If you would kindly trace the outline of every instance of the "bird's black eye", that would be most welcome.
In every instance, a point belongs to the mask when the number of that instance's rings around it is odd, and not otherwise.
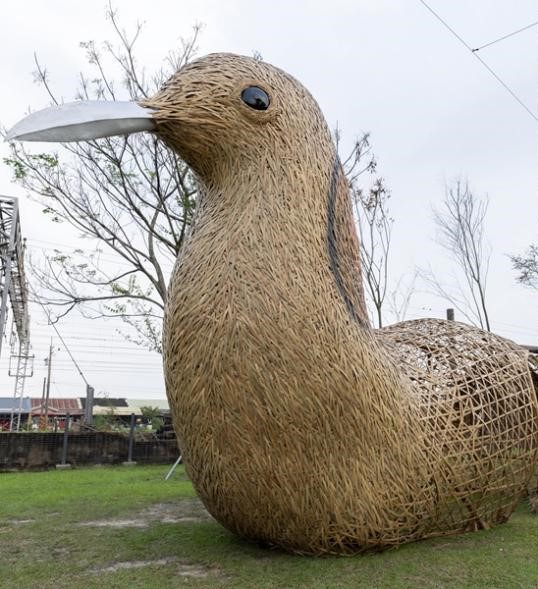
[[[268,94],[263,90],[256,86],[249,86],[243,90],[241,94],[241,98],[243,102],[252,108],[258,110],[265,110],[269,107],[270,101]]]

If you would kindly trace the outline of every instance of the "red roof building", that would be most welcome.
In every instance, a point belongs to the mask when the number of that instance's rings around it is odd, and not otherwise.
[[[84,412],[81,404],[79,398],[49,398],[48,403],[48,413],[49,417],[65,417],[68,412],[72,416],[81,416]],[[32,398],[31,403],[32,407],[31,412],[31,416],[39,416],[44,410],[44,402],[39,398]]]

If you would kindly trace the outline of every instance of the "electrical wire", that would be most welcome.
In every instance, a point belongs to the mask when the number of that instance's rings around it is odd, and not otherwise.
[[[538,25],[538,20],[526,26],[501,37],[483,45],[477,48],[472,49],[473,53],[481,50],[506,39],[520,33],[533,27]]]
[[[85,377],[80,367],[76,361],[69,348],[62,337],[55,323],[50,322],[50,315],[48,311],[37,295],[35,291],[28,285],[29,290],[33,295],[35,299],[41,306],[49,321],[59,338],[65,348],[77,370],[79,374],[82,378],[87,386],[89,386],[89,383]]]
[[[452,27],[423,0],[418,0],[432,15],[444,25],[459,42],[465,46],[469,51],[490,73],[521,106],[537,123],[538,121],[538,117],[517,95],[500,77],[477,53]]]

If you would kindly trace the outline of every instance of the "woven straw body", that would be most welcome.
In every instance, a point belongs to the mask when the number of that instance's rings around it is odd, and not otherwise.
[[[147,105],[156,109],[157,134],[193,167],[202,191],[194,224],[178,260],[170,286],[165,322],[165,374],[176,430],[190,478],[207,508],[225,527],[245,537],[301,553],[346,553],[381,548],[432,535],[485,527],[507,519],[526,486],[537,460],[537,405],[524,353],[510,342],[464,325],[432,320],[407,322],[376,332],[369,327],[364,302],[357,243],[347,186],[328,128],[315,101],[297,81],[276,68],[245,57],[217,53],[182,68]],[[264,89],[272,100],[267,111],[255,110],[240,100],[243,88],[253,85]]]

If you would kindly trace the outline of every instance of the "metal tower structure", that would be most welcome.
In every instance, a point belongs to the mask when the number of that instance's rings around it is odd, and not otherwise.
[[[33,376],[34,359],[34,355],[30,355],[30,342],[29,337],[21,341],[16,331],[15,321],[12,330],[12,339],[11,352],[9,364],[9,376],[15,377],[15,382],[10,423],[10,431],[16,430],[20,431],[20,423],[24,393],[25,381],[27,377]]]
[[[12,356],[10,360],[10,375],[15,376],[15,384],[13,402],[11,413],[10,428],[20,427],[20,417],[24,388],[25,378],[29,375],[28,368],[31,363],[28,302],[28,290],[24,267],[24,244],[21,237],[19,207],[17,198],[0,195],[0,262],[1,266],[0,283],[0,357],[5,337],[8,309],[8,303],[11,308],[15,335],[19,346],[14,345],[15,339],[12,339]],[[11,371],[11,360],[15,360],[16,367]],[[18,354],[13,353],[18,347]]]

